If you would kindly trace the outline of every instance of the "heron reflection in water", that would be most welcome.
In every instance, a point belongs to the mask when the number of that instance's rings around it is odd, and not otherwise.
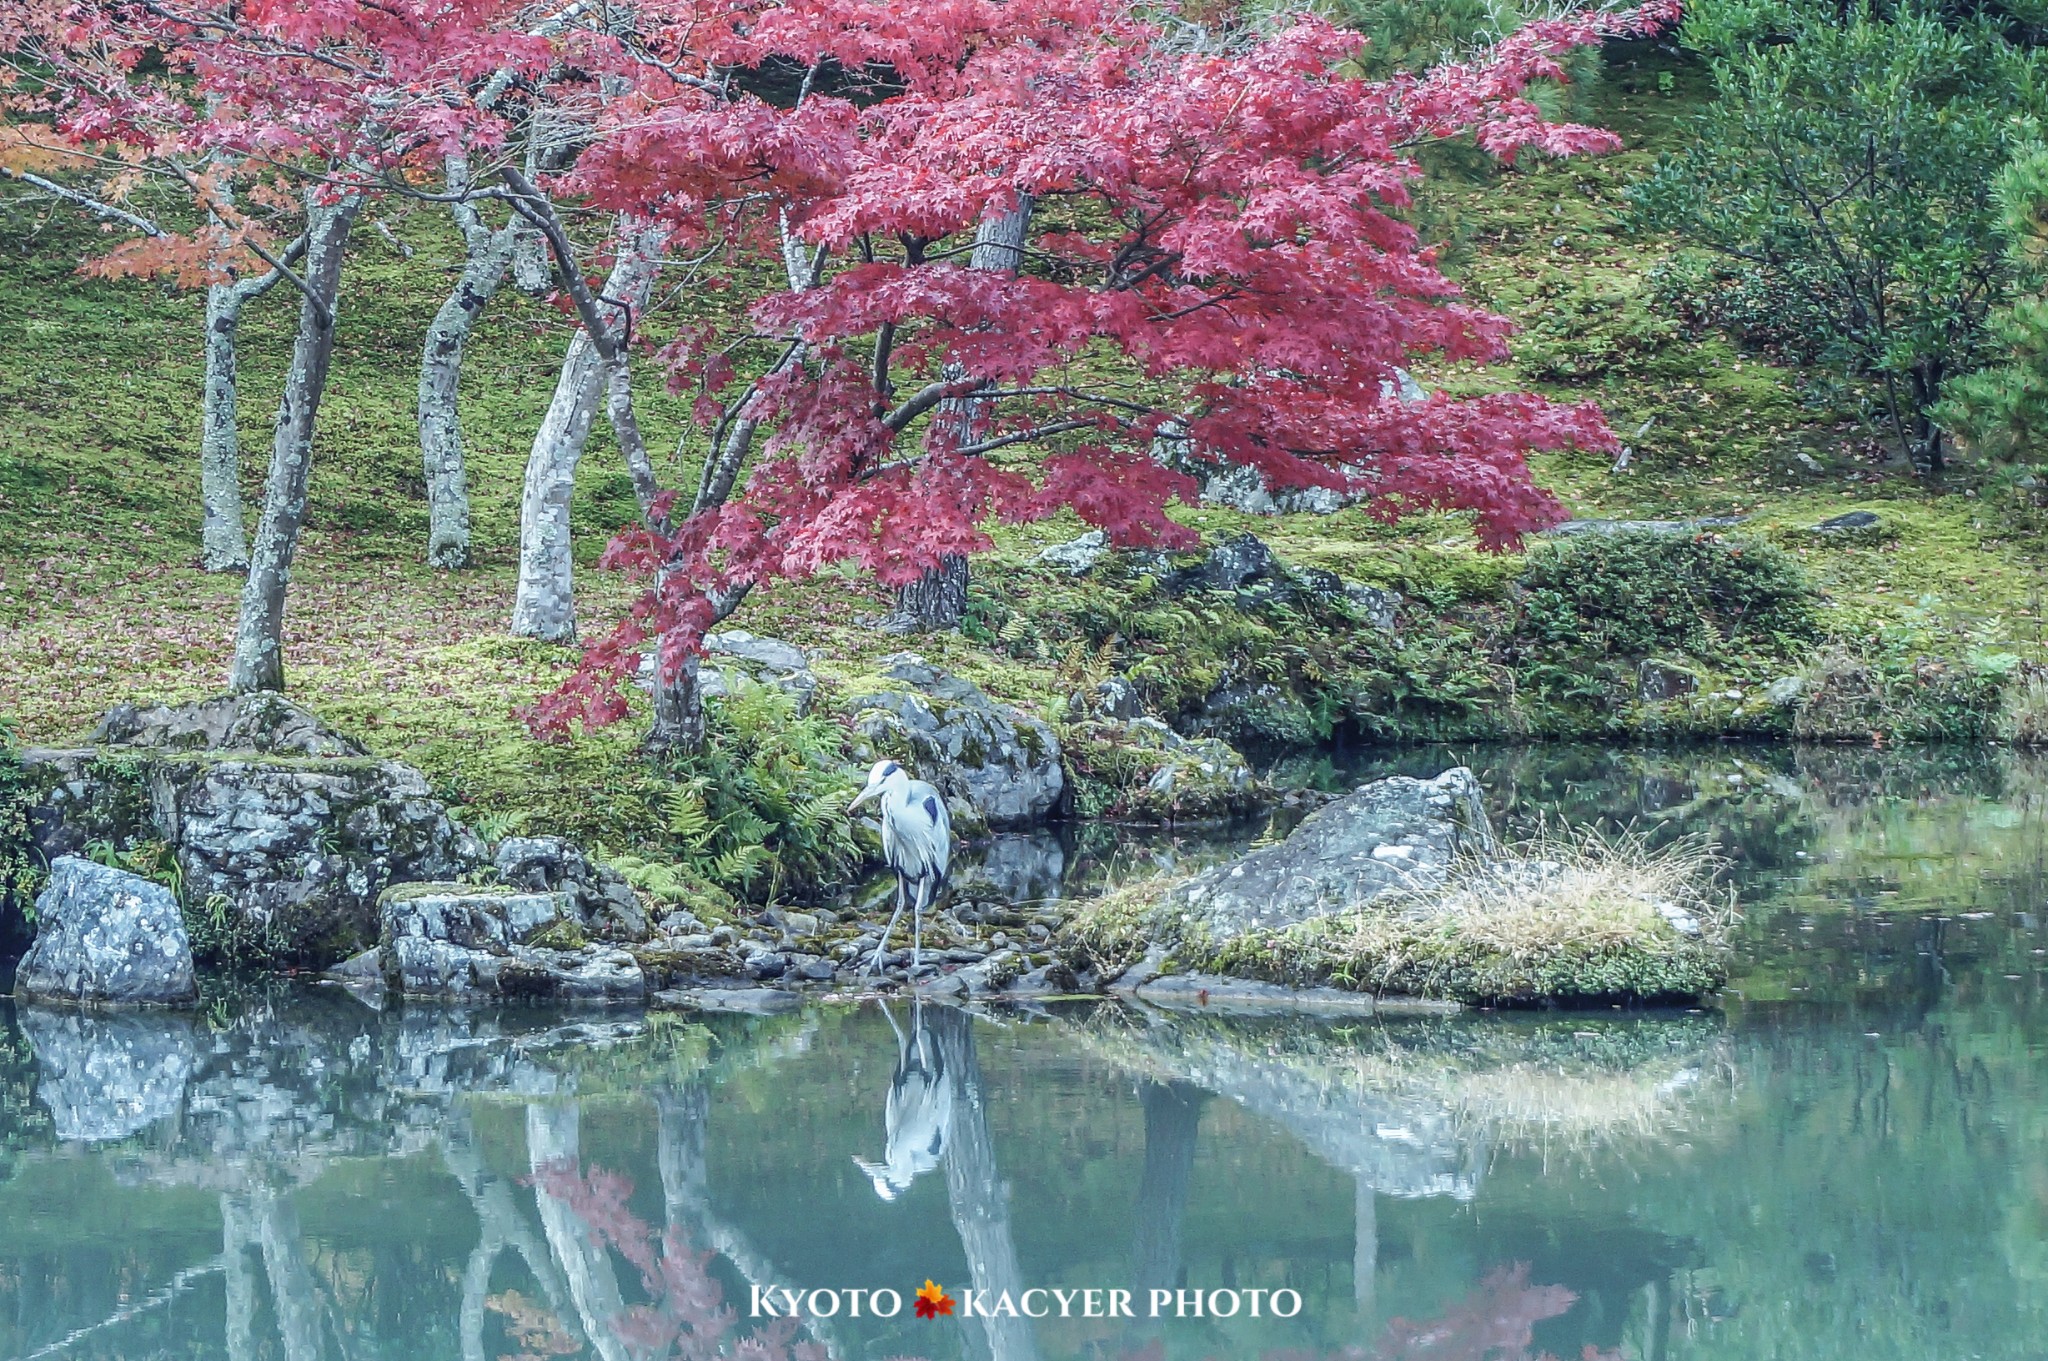
[[[944,1054],[926,1021],[922,1002],[913,1002],[908,1035],[886,1007],[882,1010],[896,1036],[899,1051],[885,1106],[886,1145],[882,1161],[874,1162],[855,1156],[854,1161],[869,1177],[882,1200],[893,1200],[909,1187],[915,1178],[940,1166],[953,1118],[954,1087]]]

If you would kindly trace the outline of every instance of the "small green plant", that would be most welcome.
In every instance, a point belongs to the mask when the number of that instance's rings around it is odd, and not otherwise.
[[[48,869],[36,847],[29,823],[31,793],[27,772],[16,749],[14,724],[10,718],[0,715],[0,921],[4,921],[11,910],[19,912],[24,923],[34,924],[34,895]]]
[[[236,910],[230,899],[217,892],[198,905],[184,904],[183,916],[195,959],[203,963],[235,970],[261,970],[269,967],[289,949],[274,921],[258,921]]]
[[[160,840],[132,840],[122,846],[104,838],[87,841],[83,848],[84,858],[107,867],[121,869],[167,887],[174,896],[182,899],[184,883],[182,869],[170,844]]]
[[[754,902],[812,898],[850,878],[864,858],[844,809],[853,794],[842,729],[821,715],[798,716],[796,700],[779,688],[738,680],[729,694],[707,704],[707,739],[701,751],[679,760],[673,770],[675,784],[662,798],[667,837],[680,867],[673,878],[678,887],[694,878]],[[643,876],[659,861],[640,861]]]

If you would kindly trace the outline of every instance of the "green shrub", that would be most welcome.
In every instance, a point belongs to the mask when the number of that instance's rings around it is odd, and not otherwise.
[[[1716,537],[1638,533],[1582,534],[1531,552],[1521,581],[1522,597],[1518,631],[1528,640],[1585,655],[1643,656],[1675,650],[1711,659],[1746,649],[1778,650],[1783,641],[1811,637],[1815,626],[1815,592],[1794,559],[1772,545]]]
[[[1664,311],[1655,307],[1639,284],[1573,280],[1563,271],[1545,271],[1553,277],[1541,281],[1536,293],[1544,300],[1541,310],[1522,330],[1513,347],[1517,366],[1524,377],[1537,382],[1584,383],[1612,375],[1639,375],[1652,365],[1664,348],[1680,338],[1680,326]]]

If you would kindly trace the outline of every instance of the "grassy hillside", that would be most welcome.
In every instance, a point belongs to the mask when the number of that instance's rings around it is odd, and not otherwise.
[[[1904,479],[1854,390],[1691,327],[1671,279],[1672,247],[1628,234],[1617,218],[1623,192],[1705,96],[1703,73],[1653,45],[1615,45],[1599,77],[1573,95],[1579,116],[1622,132],[1629,149],[1607,158],[1499,171],[1449,149],[1418,213],[1473,296],[1520,322],[1512,366],[1420,375],[1460,390],[1519,384],[1602,403],[1631,457],[1572,455],[1542,460],[1539,475],[1581,517],[1749,516],[1736,540],[1777,546],[1821,593],[1812,627],[1802,639],[1739,638],[1677,659],[1703,676],[1701,694],[1647,705],[1634,694],[1635,656],[1583,656],[1530,641],[1518,557],[1479,554],[1462,520],[1431,516],[1391,529],[1358,512],[1260,519],[1205,506],[1181,513],[1210,540],[1251,529],[1289,561],[1400,590],[1407,598],[1400,641],[1379,637],[1340,611],[1247,612],[1214,602],[1159,600],[1141,578],[1113,570],[1076,582],[1027,565],[1037,548],[1080,532],[1070,519],[1007,532],[983,563],[968,632],[914,644],[1006,697],[1060,718],[1063,695],[1111,668],[1133,672],[1166,709],[1194,702],[1197,687],[1243,676],[1276,684],[1286,711],[1241,740],[1307,741],[1340,731],[1380,737],[1741,732],[1916,736],[1988,734],[2041,655],[2042,515],[2018,475],[1959,472],[1937,490]],[[473,341],[463,401],[479,567],[449,576],[422,565],[427,516],[413,420],[418,343],[456,263],[454,232],[419,209],[357,231],[288,625],[288,681],[295,696],[386,752],[418,763],[457,801],[596,836],[632,837],[656,822],[627,730],[562,748],[531,743],[511,715],[569,664],[567,652],[505,638],[522,464],[569,331],[563,316],[506,288]],[[152,284],[78,279],[72,267],[106,238],[66,209],[10,199],[1,205],[0,421],[0,708],[32,743],[74,740],[115,701],[198,698],[221,686],[239,581],[198,572],[199,297]],[[826,672],[856,673],[905,643],[860,625],[888,604],[870,584],[832,577],[755,596],[732,624],[810,646]],[[281,291],[259,302],[244,325],[244,477],[254,508],[292,315]],[[634,508],[617,453],[601,429],[587,454],[573,512],[584,562]],[[1837,715],[1761,706],[1762,687],[1795,673],[1818,695],[1861,666]],[[685,434],[684,411],[645,373],[643,419],[658,450]],[[605,619],[626,588],[592,569],[579,580],[585,626]],[[1812,525],[1855,508],[1878,511],[1882,527],[1862,536],[1820,536]],[[675,297],[654,327],[738,298]]]

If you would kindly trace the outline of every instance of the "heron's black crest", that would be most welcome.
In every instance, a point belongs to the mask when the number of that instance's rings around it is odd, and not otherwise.
[[[893,775],[899,771],[900,767],[892,761],[885,764],[880,773],[882,778],[887,778]]]

